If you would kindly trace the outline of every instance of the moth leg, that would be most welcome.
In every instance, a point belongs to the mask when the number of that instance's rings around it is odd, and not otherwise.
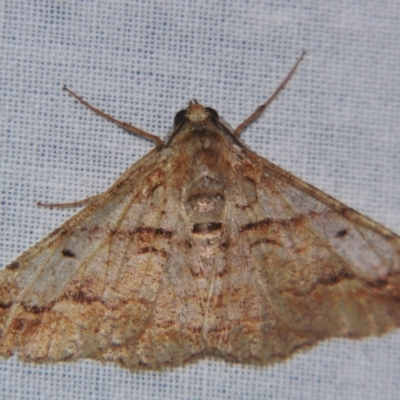
[[[64,85],[63,90],[67,91],[71,95],[77,100],[92,111],[98,115],[114,123],[130,133],[145,137],[154,141],[158,146],[163,147],[165,146],[163,141],[157,136],[144,131],[140,129],[125,122],[120,121],[107,114],[100,110],[92,106]]]
[[[104,194],[102,193],[97,195],[91,196],[86,198],[75,202],[65,203],[47,203],[37,202],[37,206],[43,207],[46,208],[71,208],[83,206],[93,202],[99,198]]]
[[[296,62],[287,76],[275,91],[268,99],[266,102],[261,105],[243,122],[236,128],[234,132],[234,136],[238,137],[246,127],[259,117],[260,115],[267,107],[278,95],[282,91],[293,75],[301,62],[304,58],[307,51],[303,50],[302,54]]]

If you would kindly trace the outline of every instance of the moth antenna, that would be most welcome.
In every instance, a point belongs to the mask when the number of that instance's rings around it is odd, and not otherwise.
[[[239,136],[246,127],[258,118],[261,114],[268,106],[278,95],[285,87],[290,80],[305,56],[306,52],[307,51],[303,50],[302,54],[296,62],[287,76],[275,91],[268,99],[266,102],[261,105],[243,122],[234,130],[234,136]]]
[[[165,147],[164,142],[157,136],[144,131],[134,126],[122,121],[118,120],[98,109],[94,107],[80,97],[71,90],[64,85],[62,89],[66,91],[82,104],[98,115],[112,122],[130,133],[145,137],[154,141],[160,147]]]

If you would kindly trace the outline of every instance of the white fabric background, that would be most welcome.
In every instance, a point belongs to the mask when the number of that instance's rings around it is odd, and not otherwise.
[[[65,202],[77,200],[103,191],[129,166],[153,147],[151,142],[129,135],[81,106],[60,89],[66,84],[93,104],[120,119],[162,136],[167,133],[176,112],[194,98],[216,109],[235,127],[271,94],[288,72],[303,49],[308,49],[308,55],[289,85],[260,120],[243,134],[246,143],[260,154],[400,234],[400,72],[400,2],[368,0],[316,1],[201,1],[26,1],[1,2],[0,61],[0,189],[1,193],[0,266],[4,266],[76,212],[72,210],[48,210],[35,207],[35,202]],[[14,358],[0,361],[0,399],[160,399],[262,399],[398,399],[400,391],[400,331],[383,337],[360,341],[338,340],[327,341],[283,363],[262,368],[232,364],[210,359],[165,372],[133,373],[110,364],[104,365],[85,360],[68,364],[36,365],[22,363]]]

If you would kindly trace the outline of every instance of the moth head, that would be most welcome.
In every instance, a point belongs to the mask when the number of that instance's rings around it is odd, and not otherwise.
[[[174,145],[178,145],[193,139],[205,140],[206,138],[214,140],[224,140],[229,137],[239,144],[238,140],[233,135],[233,130],[219,115],[217,111],[209,107],[205,107],[195,100],[191,100],[187,108],[180,111],[175,115],[173,128],[167,140],[166,146]]]
[[[218,121],[219,117],[218,113],[213,108],[205,107],[200,104],[194,99],[189,102],[189,107],[180,111],[175,115],[174,122],[174,126],[176,127],[182,124],[185,120],[189,120],[191,122],[201,122],[207,119],[207,118],[211,118]]]

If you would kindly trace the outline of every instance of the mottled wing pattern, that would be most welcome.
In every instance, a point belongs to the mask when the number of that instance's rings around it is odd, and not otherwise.
[[[164,276],[175,223],[179,218],[172,200],[165,196],[165,169],[166,159],[163,153],[154,150],[131,168],[99,199],[76,215],[42,241],[21,256],[0,274],[0,354],[10,355],[15,352],[26,359],[55,361],[84,357],[107,358],[110,348],[120,346],[139,337],[154,311],[154,304],[161,286],[165,285]]]
[[[127,341],[124,345],[116,347],[110,347],[103,357],[104,360],[118,362],[129,369],[146,368],[155,369],[178,365],[197,358],[204,353],[205,345],[202,334],[202,330],[209,289],[209,282],[200,274],[196,270],[201,264],[199,252],[190,240],[191,234],[191,226],[188,222],[184,213],[175,202],[175,221],[175,229],[169,243],[169,254],[160,279],[157,296],[154,302],[151,315],[141,335],[133,340]]]
[[[212,286],[204,334],[213,353],[235,361],[244,362],[266,363],[285,358],[299,348],[309,346],[320,340],[334,336],[355,338],[383,333],[400,325],[400,239],[385,228],[352,210],[318,190],[254,154],[249,154],[249,159],[237,166],[235,185],[228,188],[225,228],[228,239],[224,244],[226,261],[223,268],[217,269]]]
[[[129,368],[157,368],[181,364],[203,355],[221,356],[228,360],[263,364],[285,358],[296,350],[328,337],[359,337],[386,332],[400,324],[400,239],[396,235],[246,149],[211,120],[207,124],[202,120],[197,124],[191,125],[165,147],[155,149],[133,166],[107,191],[86,208],[21,256],[0,273],[0,355],[17,354],[23,358],[38,361],[70,360],[84,357],[117,362]],[[203,107],[192,102],[188,111],[198,116],[208,115]]]

